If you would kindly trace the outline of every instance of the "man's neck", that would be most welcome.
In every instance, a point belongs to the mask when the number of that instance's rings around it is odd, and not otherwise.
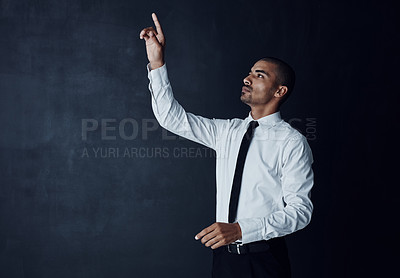
[[[254,120],[257,120],[261,118],[277,112],[279,111],[279,108],[277,107],[266,107],[260,108],[252,107],[251,110],[251,115]]]

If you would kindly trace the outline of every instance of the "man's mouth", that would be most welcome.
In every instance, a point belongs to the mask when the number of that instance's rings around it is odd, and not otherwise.
[[[243,94],[248,93],[251,91],[250,89],[245,86],[242,87],[242,92]]]

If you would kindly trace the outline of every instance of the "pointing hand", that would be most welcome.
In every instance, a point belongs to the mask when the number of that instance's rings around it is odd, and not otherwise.
[[[159,21],[155,13],[152,13],[152,18],[155,24],[156,30],[152,27],[148,27],[143,29],[140,33],[140,39],[144,39],[146,43],[146,48],[148,60],[149,60],[151,69],[154,69],[163,66],[164,62],[164,53],[165,45],[166,41]]]

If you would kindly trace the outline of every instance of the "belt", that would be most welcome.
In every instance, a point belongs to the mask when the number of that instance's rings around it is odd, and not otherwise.
[[[234,254],[243,254],[260,252],[264,252],[270,249],[271,248],[271,244],[273,244],[277,241],[280,241],[284,239],[282,238],[272,238],[274,239],[267,240],[263,240],[255,242],[247,243],[248,244],[237,243],[233,243],[225,246],[228,252]]]

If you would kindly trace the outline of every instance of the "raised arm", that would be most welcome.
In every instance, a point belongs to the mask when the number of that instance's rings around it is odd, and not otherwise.
[[[160,24],[156,15],[153,12],[152,16],[156,29],[149,27],[143,29],[140,33],[140,38],[145,40],[147,55],[149,61],[148,68],[148,77],[150,81],[149,87],[152,97],[152,106],[154,114],[161,126],[170,131],[180,136],[214,149],[216,149],[216,145],[218,134],[218,130],[227,120],[210,119],[192,114],[186,112],[182,106],[177,102],[173,95],[172,87],[169,81],[167,71],[166,65],[164,61],[165,37]]]

